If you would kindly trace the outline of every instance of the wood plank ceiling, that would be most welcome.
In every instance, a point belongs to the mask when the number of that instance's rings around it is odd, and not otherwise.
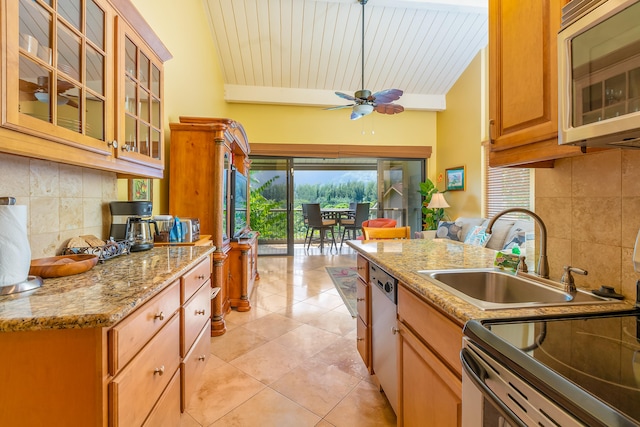
[[[363,87],[361,63],[362,39],[362,7],[357,0],[203,0],[222,67],[225,86],[225,99],[229,102],[265,103],[325,106],[342,105],[350,103],[335,96],[335,90],[351,94]],[[364,65],[364,87],[374,92],[391,88],[403,89],[404,94],[398,102],[407,109],[440,110],[445,109],[445,95],[478,52],[487,45],[487,0],[368,0],[365,6]]]

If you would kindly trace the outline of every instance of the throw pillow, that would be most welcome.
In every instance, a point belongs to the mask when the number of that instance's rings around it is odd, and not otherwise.
[[[485,247],[489,239],[490,235],[486,234],[486,227],[479,226],[475,226],[472,230],[467,236],[464,242],[466,244],[477,246]]]
[[[463,228],[455,222],[440,221],[436,233],[436,238],[443,238],[457,241],[461,241],[460,235]]]
[[[526,236],[526,231],[520,228],[513,228],[507,236],[505,240],[503,250],[509,250],[514,248],[512,247],[518,246],[521,248],[525,248]]]

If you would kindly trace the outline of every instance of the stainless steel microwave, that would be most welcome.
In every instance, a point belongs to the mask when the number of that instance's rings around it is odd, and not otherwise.
[[[558,35],[559,95],[559,143],[591,147],[629,147],[640,148],[640,0],[573,0],[563,7],[562,28]]]

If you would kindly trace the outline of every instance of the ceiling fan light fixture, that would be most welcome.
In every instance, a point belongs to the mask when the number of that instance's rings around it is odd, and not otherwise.
[[[353,120],[355,120],[364,116],[372,113],[374,109],[373,105],[369,104],[357,104],[359,105],[354,105],[353,108],[351,118]]]
[[[38,101],[42,102],[43,103],[49,103],[49,93],[45,92],[35,92],[34,95]],[[57,97],[57,105],[64,105],[68,103],[69,99],[63,96],[59,95]]]

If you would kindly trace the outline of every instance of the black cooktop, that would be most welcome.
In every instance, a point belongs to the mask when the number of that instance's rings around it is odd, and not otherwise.
[[[481,325],[492,333],[486,337],[496,336],[509,345],[488,345],[489,352],[552,398],[564,401],[564,406],[576,411],[591,411],[584,406],[600,406],[576,393],[562,391],[567,389],[552,377],[560,375],[560,383],[565,380],[597,399],[605,403],[599,412],[607,412],[608,405],[632,424],[640,425],[640,309],[635,311],[615,314],[557,318],[542,318],[527,320],[495,321],[484,321]],[[551,370],[552,375],[547,375],[541,367]],[[482,341],[482,337],[474,336],[473,341]]]

